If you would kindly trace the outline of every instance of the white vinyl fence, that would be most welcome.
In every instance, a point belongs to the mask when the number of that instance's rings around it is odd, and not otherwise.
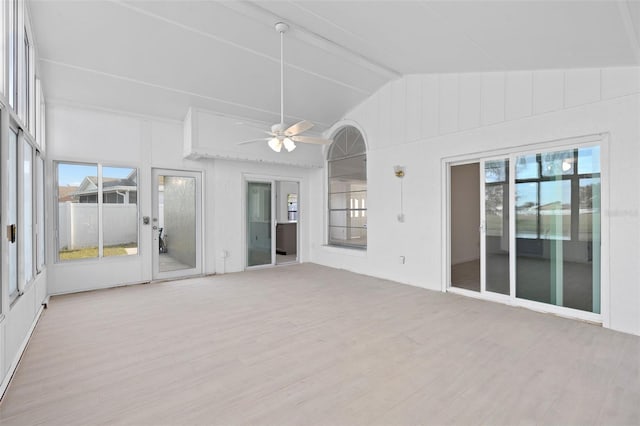
[[[71,250],[98,246],[98,204],[65,202],[59,204],[59,248]],[[103,230],[104,246],[110,246],[137,242],[137,204],[103,204]]]

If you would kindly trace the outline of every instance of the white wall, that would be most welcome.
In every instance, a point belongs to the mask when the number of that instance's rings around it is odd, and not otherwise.
[[[281,180],[301,182],[300,206],[303,215],[308,208],[308,181],[311,170],[302,167],[254,162],[213,159],[189,160],[183,158],[184,128],[183,123],[153,118],[134,116],[59,104],[48,106],[48,131],[49,161],[101,162],[105,164],[140,168],[138,201],[140,208],[139,255],[113,257],[97,260],[85,260],[78,262],[55,263],[55,220],[50,224],[48,237],[49,293],[55,294],[110,287],[116,285],[151,281],[151,257],[152,241],[151,226],[142,224],[142,216],[151,216],[151,167],[200,171],[203,175],[203,262],[205,274],[241,271],[245,268],[244,249],[244,229],[245,225],[243,180],[245,175]],[[308,229],[301,230],[301,245],[308,244]],[[48,213],[53,219],[55,200],[52,196]],[[309,250],[302,248],[302,256],[308,256]],[[229,254],[226,259],[220,255],[223,250]],[[54,170],[51,163],[48,171]]]
[[[247,178],[257,178],[300,182],[298,202],[299,206],[299,214],[300,250],[298,255],[302,262],[309,261],[309,229],[312,218],[310,206],[309,177],[317,170],[303,168],[243,162],[215,160],[214,173],[216,183],[213,194],[214,203],[213,216],[212,214],[215,239],[218,243],[216,255],[216,271],[221,272],[239,271],[244,269],[245,259],[245,239],[244,232],[246,220],[244,209],[245,192],[244,183]],[[226,251],[230,256],[225,259],[220,256],[222,251]]]
[[[203,173],[204,189],[211,183],[211,164],[182,159],[183,123],[145,117],[133,116],[51,103],[48,108],[48,122],[47,137],[50,180],[55,179],[54,161],[100,162],[106,165],[139,168],[138,182],[140,190],[138,194],[139,214],[139,255],[123,256],[77,262],[55,263],[55,234],[56,218],[54,208],[56,201],[53,195],[48,213],[52,220],[48,235],[49,289],[50,294],[63,293],[109,287],[116,285],[149,281],[152,273],[151,264],[152,233],[151,225],[142,225],[142,216],[151,216],[151,167],[199,171]],[[204,272],[213,272],[215,266],[205,257]],[[205,243],[205,252],[212,247],[213,241],[209,238]]]
[[[313,226],[311,237],[311,261],[440,291],[444,275],[442,245],[445,222],[442,207],[447,195],[443,193],[443,159],[476,153],[480,156],[491,151],[598,133],[607,133],[609,140],[609,158],[603,160],[609,172],[603,190],[609,193],[609,205],[603,205],[603,220],[609,222],[609,234],[603,236],[603,259],[609,271],[610,290],[608,304],[610,316],[604,323],[617,330],[640,334],[640,301],[638,249],[640,245],[639,197],[640,173],[640,69],[636,68],[599,69],[432,75],[410,75],[388,84],[345,116],[345,120],[362,128],[368,145],[368,248],[366,252],[325,247],[325,170],[315,171],[311,184],[313,198],[311,208]],[[405,223],[397,222],[399,187],[393,172],[393,165],[406,165],[404,205]],[[407,257],[405,265],[397,262],[400,255]]]

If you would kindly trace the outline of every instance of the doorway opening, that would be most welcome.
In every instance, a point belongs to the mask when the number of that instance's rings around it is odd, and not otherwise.
[[[298,182],[292,182],[280,181],[276,183],[276,198],[277,206],[276,229],[276,264],[294,263],[298,261],[298,189],[299,185]]]
[[[480,163],[471,163],[451,166],[451,206],[450,210],[451,230],[451,286],[479,292],[481,287],[480,262],[481,258],[480,237]]]
[[[247,180],[246,193],[246,268],[295,263],[299,261],[299,236],[298,225],[300,217],[299,204],[299,182],[295,181],[256,179]]]
[[[201,273],[201,178],[198,172],[153,169],[153,255],[153,279],[163,279],[196,275]]]

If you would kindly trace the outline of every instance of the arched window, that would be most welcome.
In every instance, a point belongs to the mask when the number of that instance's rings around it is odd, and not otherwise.
[[[328,152],[328,243],[332,245],[366,248],[367,244],[367,183],[366,160],[366,147],[364,139],[359,130],[351,126],[345,126],[338,130],[334,137],[334,141],[330,146]]]

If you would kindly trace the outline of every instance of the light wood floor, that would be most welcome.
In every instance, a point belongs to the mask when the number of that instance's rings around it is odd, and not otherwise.
[[[17,373],[0,407],[1,425],[181,424],[347,425],[356,424],[563,424],[640,424],[640,338],[575,321],[450,294],[444,294],[311,264],[296,265],[188,280],[119,288],[53,298],[39,323]]]

